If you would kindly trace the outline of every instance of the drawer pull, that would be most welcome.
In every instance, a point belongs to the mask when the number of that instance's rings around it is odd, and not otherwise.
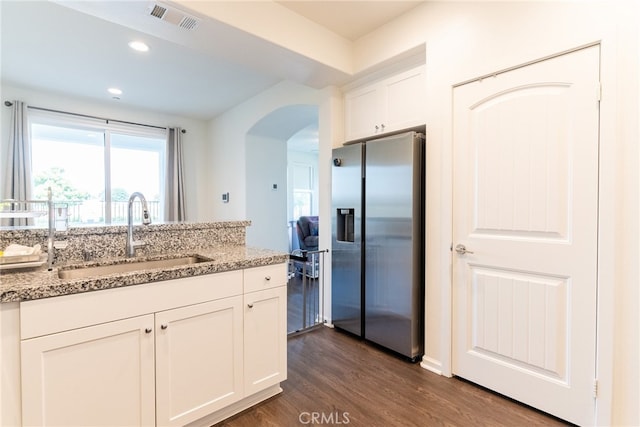
[[[168,327],[168,325],[166,324],[161,324],[161,328],[162,330],[166,330]]]
[[[248,308],[253,308],[254,304],[253,306],[253,303],[249,303],[248,305],[247,303]]]
[[[152,332],[152,328],[146,328],[145,330],[145,334],[146,333],[148,334]]]
[[[271,276],[266,276],[265,279],[266,281],[270,281],[271,280]]]

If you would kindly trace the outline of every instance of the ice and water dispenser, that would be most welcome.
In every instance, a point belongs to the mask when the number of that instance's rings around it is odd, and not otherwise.
[[[355,214],[355,208],[337,208],[337,221],[336,240],[343,242],[354,242],[355,240],[354,226]]]

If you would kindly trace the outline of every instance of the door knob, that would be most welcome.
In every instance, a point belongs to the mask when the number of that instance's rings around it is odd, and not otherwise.
[[[472,254],[475,252],[470,251],[469,252],[463,244],[457,244],[455,248],[456,252],[463,255],[466,254]]]

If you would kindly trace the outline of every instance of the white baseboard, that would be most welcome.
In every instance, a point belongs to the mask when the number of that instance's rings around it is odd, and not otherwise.
[[[421,367],[439,375],[443,375],[442,370],[442,363],[434,359],[424,356],[420,364]]]
[[[245,398],[227,407],[193,422],[187,425],[190,427],[208,427],[226,419],[247,409],[261,402],[282,392],[282,388],[277,384],[266,389]]]

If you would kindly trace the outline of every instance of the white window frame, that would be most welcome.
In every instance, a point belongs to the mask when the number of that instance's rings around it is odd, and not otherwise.
[[[111,225],[112,221],[111,178],[111,145],[112,133],[161,139],[166,141],[167,135],[167,128],[134,124],[67,113],[38,109],[29,109],[28,119],[30,132],[34,124],[39,124],[85,130],[104,134],[104,148],[105,198],[104,225]],[[166,162],[166,145],[160,153],[160,158],[162,174],[159,185],[160,200],[159,209],[160,220],[164,222],[164,205]]]

